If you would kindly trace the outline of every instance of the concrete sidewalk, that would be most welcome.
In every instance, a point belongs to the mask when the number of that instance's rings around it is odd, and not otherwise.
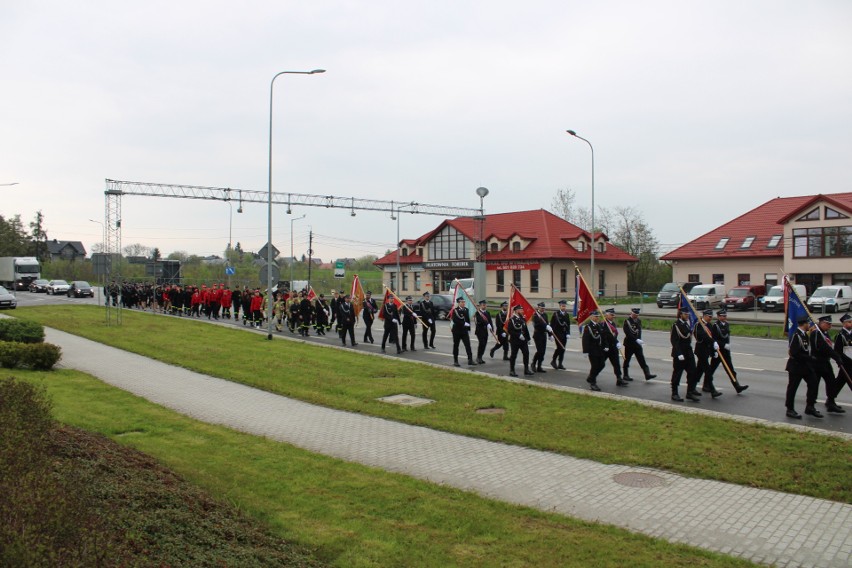
[[[476,439],[312,405],[165,364],[52,329],[46,329],[47,341],[63,347],[62,367],[82,370],[112,385],[199,420],[278,440],[315,452],[479,493],[483,496],[588,520],[607,523],[645,534],[778,566],[849,567],[852,554],[852,505],[699,479],[692,479],[652,469],[603,464],[535,450]]]

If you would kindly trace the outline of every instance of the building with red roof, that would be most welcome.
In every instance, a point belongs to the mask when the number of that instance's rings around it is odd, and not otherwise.
[[[727,287],[746,284],[764,284],[768,288],[779,283],[783,273],[789,274],[797,283],[805,285],[809,294],[822,285],[852,285],[852,193],[836,193],[772,199],[661,257],[665,261],[672,263],[674,280],[680,282],[698,282],[723,284]]]
[[[485,215],[484,218],[460,217],[443,221],[436,228],[416,239],[402,239],[397,250],[377,260],[374,264],[383,269],[383,284],[396,290],[397,264],[401,274],[399,292],[414,295],[428,291],[432,293],[450,293],[454,280],[472,278],[474,262],[481,251],[486,265],[486,294],[476,296],[493,298],[508,297],[512,283],[528,298],[545,299],[574,295],[574,262],[589,282],[590,256],[592,237],[588,232],[543,209],[527,211]],[[625,295],[627,289],[627,266],[638,259],[612,244],[603,232],[595,235],[595,268],[598,273],[598,286],[605,296]]]

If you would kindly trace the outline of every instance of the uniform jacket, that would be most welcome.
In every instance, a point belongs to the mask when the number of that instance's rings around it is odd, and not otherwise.
[[[352,304],[343,300],[339,300],[338,303],[337,319],[340,325],[346,327],[355,325],[356,316]]]
[[[508,318],[507,331],[511,343],[517,345],[521,343],[526,343],[530,341],[530,336],[526,321],[522,316],[516,316],[514,315]]]
[[[533,336],[539,338],[549,335],[547,328],[549,324],[547,314],[536,311],[532,318],[533,326]]]
[[[493,330],[493,321],[490,314],[487,310],[483,312],[484,311],[478,309],[474,317],[475,319],[475,331],[477,335],[489,335],[488,326],[491,325]]]
[[[382,308],[383,312],[384,326],[385,329],[391,329],[399,323],[399,311],[396,305],[393,301],[387,301]]]
[[[675,358],[681,355],[685,357],[693,357],[692,344],[692,335],[690,331],[688,322],[678,319],[672,326],[670,337],[670,342],[672,346],[671,356]]]
[[[434,305],[432,301],[422,300],[418,302],[418,306],[417,310],[419,313],[422,319],[427,320],[424,322],[428,324],[430,319],[434,322],[436,315]]]
[[[806,333],[798,328],[790,341],[789,348],[789,358],[786,366],[786,370],[799,370],[810,369],[815,360],[811,355],[810,346],[810,342]]]
[[[560,311],[554,312],[550,319],[550,323],[553,330],[553,334],[557,336],[564,345],[565,339],[570,335],[571,317],[568,311],[564,312]]]
[[[362,309],[362,317],[365,322],[369,322],[374,320],[378,311],[378,306],[376,300],[371,297],[364,299]]]
[[[713,345],[713,338],[708,329],[700,322],[695,324],[694,333],[696,340],[695,351],[695,355],[699,357],[708,357],[714,352]]]
[[[642,324],[641,320],[637,318],[635,319],[629,317],[624,321],[623,326],[624,336],[624,345],[637,345],[636,339],[642,339]]]
[[[452,331],[455,333],[469,331],[470,325],[470,316],[466,307],[464,308],[456,307],[451,310]]]
[[[603,329],[601,324],[589,320],[586,324],[583,329],[582,343],[583,353],[596,357],[601,357],[605,356],[604,348],[606,347],[603,336],[604,333],[610,333]]]

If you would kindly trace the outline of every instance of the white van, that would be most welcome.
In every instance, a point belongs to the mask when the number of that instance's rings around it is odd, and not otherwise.
[[[764,312],[779,311],[784,311],[784,289],[783,285],[777,285],[770,288],[766,295],[758,300],[760,307]],[[807,296],[806,287],[801,284],[793,284],[793,288],[802,302],[806,302]]]
[[[852,309],[852,287],[839,285],[831,285],[818,287],[807,301],[808,308],[813,312],[822,313],[845,311]]]
[[[701,310],[721,306],[726,294],[726,290],[723,285],[715,284],[702,284],[693,288],[687,293],[687,297],[696,310]]]

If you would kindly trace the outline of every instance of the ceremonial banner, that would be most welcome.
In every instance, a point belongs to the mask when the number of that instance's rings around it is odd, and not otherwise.
[[[528,323],[535,313],[535,309],[516,287],[512,284],[512,289],[509,300],[508,312],[509,316],[504,324],[504,329],[507,329],[508,320],[514,312],[514,308],[519,305],[523,307],[524,320]]]
[[[358,275],[356,274],[353,279],[350,295],[352,304],[355,312],[356,318],[360,316],[365,298],[365,294]]]
[[[687,312],[689,315],[689,327],[692,331],[699,319],[693,307],[689,301],[685,292],[680,287],[680,297],[678,309],[678,315],[682,312]]]
[[[581,326],[587,321],[590,316],[591,312],[596,310],[600,311],[597,301],[580,272],[579,268],[575,268],[576,272],[575,281],[575,294],[573,314],[579,326]]]
[[[391,292],[389,288],[386,288],[382,303],[382,309],[380,309],[378,317],[384,321],[384,310],[383,308],[386,303],[393,302],[399,309],[402,305],[402,302],[394,295]]]
[[[811,324],[814,323],[809,312],[793,287],[786,274],[784,277],[784,295],[785,317],[785,325],[784,330],[788,335],[788,341],[792,340],[792,338],[798,326],[798,319],[802,316],[807,316]]]
[[[466,302],[466,307],[472,322],[477,308],[474,301],[462,286],[458,280],[454,280],[453,303],[453,308],[456,308],[456,303],[459,297],[463,298]]]
[[[314,290],[313,289],[310,285],[308,293],[306,298],[311,302],[315,301],[318,297]]]

